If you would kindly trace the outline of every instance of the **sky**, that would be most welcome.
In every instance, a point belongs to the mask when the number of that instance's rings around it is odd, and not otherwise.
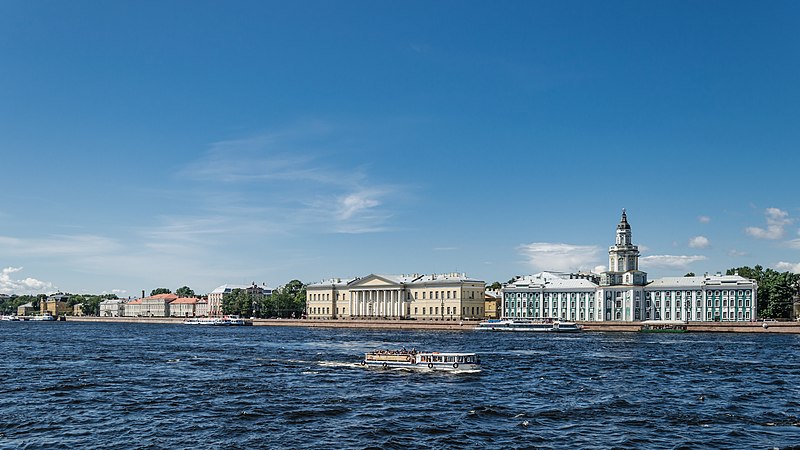
[[[161,287],[206,293],[223,284],[263,283],[274,288],[296,278],[307,283],[372,274],[463,273],[490,283],[545,270],[604,270],[623,207],[641,252],[640,267],[652,278],[721,272],[734,267],[760,265],[782,271],[800,272],[800,82],[800,3],[793,1],[500,1],[296,1],[0,1],[0,293],[113,293],[126,298]]]

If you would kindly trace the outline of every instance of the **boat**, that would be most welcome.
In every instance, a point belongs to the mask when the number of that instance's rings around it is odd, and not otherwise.
[[[186,319],[182,324],[189,325],[199,325],[222,326],[245,326],[252,325],[253,322],[235,315],[229,315],[231,316],[215,317],[208,318],[204,317],[197,318],[197,317]]]
[[[20,319],[18,316],[14,315],[6,315],[2,316],[2,318],[3,321],[20,321]]]
[[[480,322],[475,329],[479,331],[497,331],[520,332],[551,332],[572,333],[581,332],[584,327],[574,322],[564,321],[557,318],[534,318],[530,319],[492,319]]]
[[[48,313],[49,314],[45,314],[33,316],[32,320],[35,321],[54,321],[55,319],[52,315]]]
[[[395,369],[399,368],[412,370],[433,371],[480,371],[480,357],[474,353],[440,352],[426,352],[413,350],[409,351],[403,350],[377,350],[366,353],[360,365],[373,368]]]
[[[688,331],[688,326],[687,322],[681,321],[654,320],[643,321],[639,331],[647,333],[684,333]]]

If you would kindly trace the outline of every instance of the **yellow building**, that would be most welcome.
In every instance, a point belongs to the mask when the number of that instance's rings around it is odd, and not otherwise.
[[[307,286],[306,317],[312,319],[383,319],[455,320],[476,319],[483,319],[485,310],[484,295],[485,283],[458,273],[443,274],[381,275],[373,274],[360,278],[344,279],[336,278]]]
[[[49,314],[55,317],[72,313],[72,309],[68,305],[69,295],[61,293],[57,293],[49,296],[49,297],[40,301],[40,314]]]

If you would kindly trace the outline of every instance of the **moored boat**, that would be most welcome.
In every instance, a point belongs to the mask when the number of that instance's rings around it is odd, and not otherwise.
[[[47,313],[48,314],[44,314],[33,316],[32,320],[35,321],[54,321],[55,319],[51,314]]]
[[[403,350],[378,350],[366,353],[361,365],[371,368],[400,368],[414,370],[439,371],[480,371],[480,357],[474,353],[446,352],[424,352],[413,350],[409,351]]]
[[[687,322],[681,321],[655,320],[643,321],[639,331],[647,333],[684,333],[688,331],[688,326]]]
[[[14,315],[6,315],[2,316],[2,318],[3,321],[20,321],[20,319],[18,316]]]
[[[492,319],[480,322],[475,329],[479,331],[499,331],[522,332],[553,332],[572,333],[581,332],[584,327],[574,322],[565,321],[555,318],[535,318],[531,319]]]

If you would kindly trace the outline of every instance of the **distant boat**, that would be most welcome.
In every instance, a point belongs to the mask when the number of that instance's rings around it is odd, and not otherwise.
[[[14,315],[5,315],[3,316],[2,317],[2,321],[19,321],[21,320],[18,316]]]
[[[185,320],[182,324],[191,325],[199,325],[222,326],[245,326],[252,325],[253,322],[236,315],[230,315],[230,316],[203,318],[190,318]]]
[[[48,313],[49,314],[44,314],[35,316],[31,319],[34,321],[54,321],[55,319],[52,315]]]
[[[412,370],[433,371],[480,371],[480,359],[476,353],[423,352],[400,350],[378,350],[366,353],[361,365],[371,368],[400,368]]]
[[[655,320],[643,321],[639,331],[647,333],[684,333],[688,331],[688,326],[687,322],[681,321]]]
[[[531,319],[492,319],[480,322],[475,329],[479,331],[496,331],[519,332],[551,332],[572,333],[581,332],[583,327],[575,322],[563,321],[557,318],[535,318]]]

